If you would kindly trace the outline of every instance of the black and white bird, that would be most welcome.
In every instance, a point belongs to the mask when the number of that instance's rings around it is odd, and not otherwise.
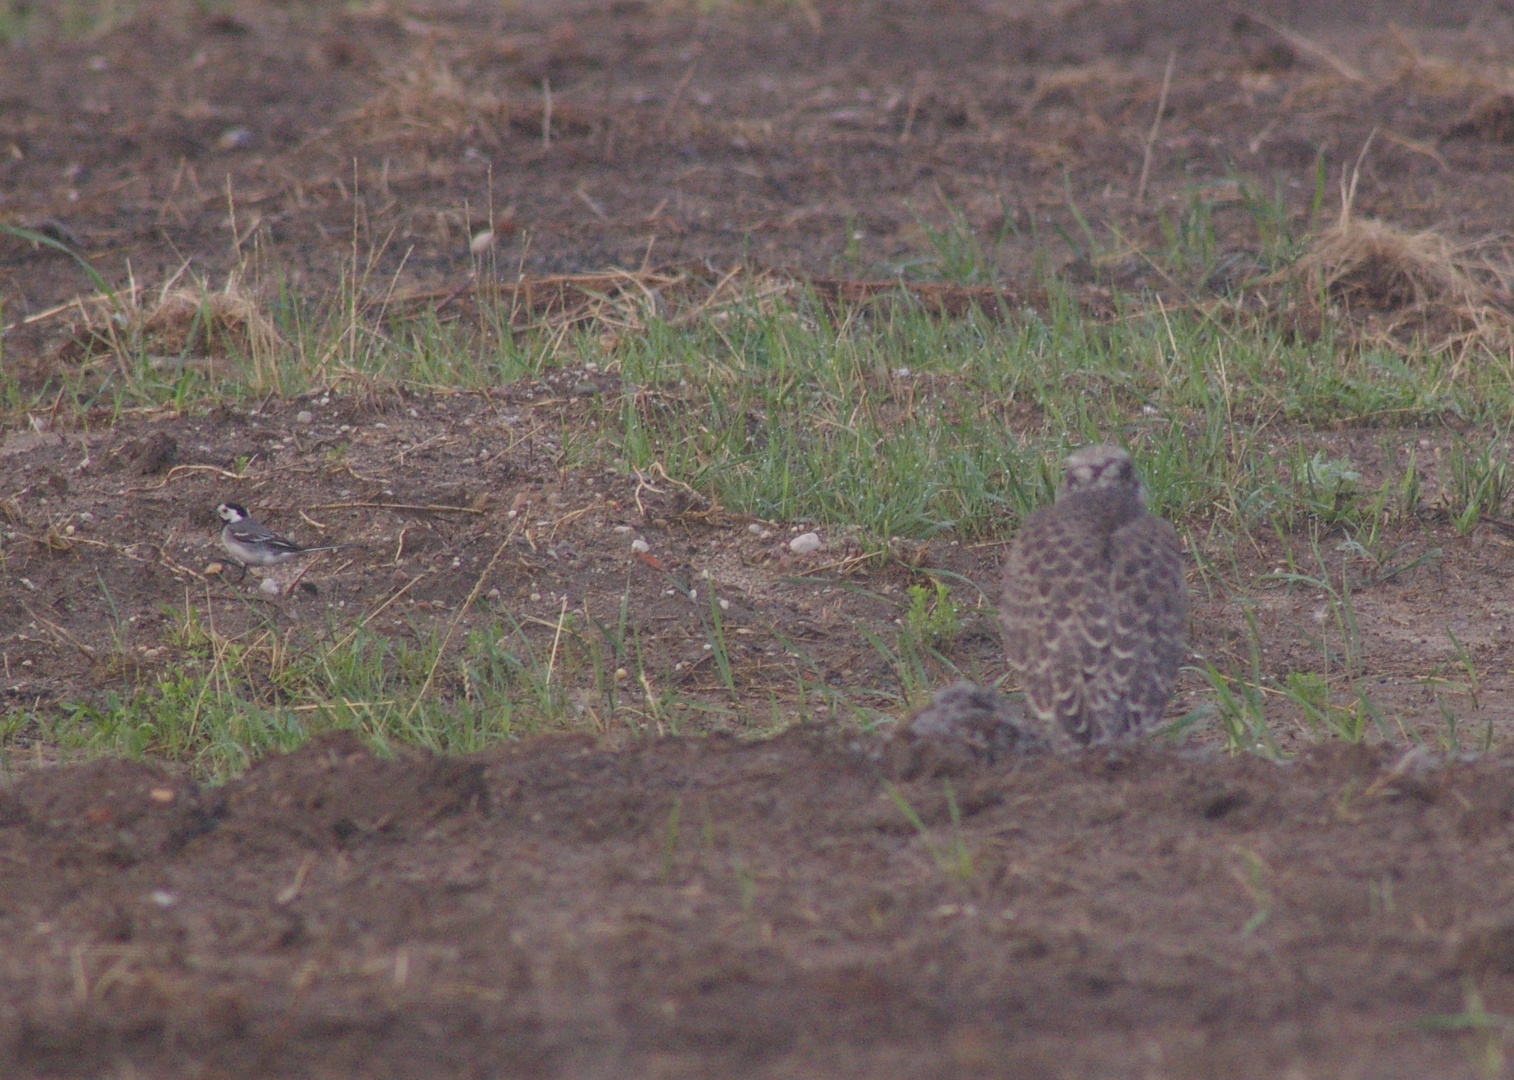
[[[1085,446],[1067,459],[1063,479],[1053,504],[1027,517],[1005,561],[1000,612],[1007,657],[1024,690],[1027,710],[1054,735],[1087,745],[1137,734],[1158,724],[1170,699],[1185,650],[1187,599],[1181,546],[1173,527],[1147,510],[1146,495],[1127,452],[1113,445]]]
[[[274,531],[251,517],[243,506],[230,502],[223,502],[216,507],[216,513],[225,522],[220,533],[220,542],[225,551],[244,568],[275,566],[305,554],[338,549],[338,545],[303,547]]]

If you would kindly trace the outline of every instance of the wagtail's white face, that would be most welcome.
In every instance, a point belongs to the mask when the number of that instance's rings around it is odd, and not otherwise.
[[[236,503],[223,502],[216,507],[216,512],[221,519],[229,524],[249,519],[249,515],[245,508]]]

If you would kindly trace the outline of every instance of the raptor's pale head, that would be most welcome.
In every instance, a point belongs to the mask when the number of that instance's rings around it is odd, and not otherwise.
[[[1119,447],[1111,445],[1093,445],[1079,449],[1066,459],[1064,477],[1057,495],[1058,500],[1072,494],[1091,490],[1133,488],[1144,506],[1146,494],[1127,452]]]

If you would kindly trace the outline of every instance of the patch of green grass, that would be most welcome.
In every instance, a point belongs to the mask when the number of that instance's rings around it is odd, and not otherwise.
[[[1055,291],[1047,310],[935,318],[904,297],[850,312],[831,312],[816,300],[731,302],[704,319],[652,321],[606,346],[603,327],[512,333],[499,313],[448,323],[431,314],[402,317],[379,302],[358,302],[364,275],[355,269],[350,284],[324,308],[303,306],[284,293],[264,307],[266,331],[219,337],[215,364],[154,364],[149,341],[125,331],[96,338],[93,354],[26,395],[11,376],[3,390],[15,414],[46,405],[117,416],[129,407],[171,405],[185,410],[326,386],[479,389],[589,364],[619,373],[623,392],[595,398],[593,426],[564,426],[561,464],[660,470],[736,511],[763,518],[848,527],[873,547],[890,537],[924,538],[948,533],[965,540],[1002,536],[1051,494],[1057,461],[1073,446],[1099,439],[1128,444],[1146,480],[1154,510],[1171,518],[1203,520],[1235,536],[1257,528],[1350,527],[1367,523],[1381,510],[1360,492],[1356,467],[1311,442],[1310,428],[1346,423],[1392,429],[1453,419],[1461,426],[1504,422],[1514,406],[1510,383],[1493,365],[1455,364],[1440,356],[1407,358],[1339,347],[1328,332],[1314,343],[1291,338],[1263,321],[1223,325],[1194,312],[1141,309],[1109,323],[1093,320]],[[1456,444],[1444,505],[1458,522],[1498,512],[1514,481],[1504,454],[1492,443],[1474,450]],[[223,322],[237,297],[202,286],[204,307]],[[1412,456],[1387,483],[1405,489],[1419,483]]]
[[[618,375],[620,391],[594,395],[556,430],[559,466],[637,470],[691,488],[735,513],[829,528],[857,538],[867,553],[885,559],[892,538],[992,540],[1011,535],[1021,519],[1053,496],[1059,460],[1074,446],[1098,440],[1128,445],[1146,482],[1153,510],[1176,521],[1198,549],[1224,553],[1254,534],[1283,537],[1289,567],[1276,583],[1326,595],[1319,670],[1289,672],[1267,684],[1255,653],[1247,670],[1207,669],[1216,720],[1228,745],[1278,753],[1266,706],[1287,700],[1316,735],[1360,740],[1381,717],[1361,692],[1350,576],[1323,569],[1322,539],[1380,583],[1435,555],[1407,560],[1385,540],[1386,529],[1433,507],[1464,532],[1502,510],[1514,488],[1507,443],[1514,387],[1501,364],[1348,346],[1326,324],[1318,339],[1303,339],[1262,315],[1114,299],[1119,318],[1093,319],[1051,280],[1041,310],[998,308],[949,319],[929,314],[905,294],[840,311],[805,293],[731,292],[691,316],[650,302],[602,322],[515,330],[510,311],[480,298],[476,315],[454,320],[391,305],[387,284],[355,254],[339,290],[315,304],[282,287],[187,285],[189,325],[176,363],[162,364],[140,291],[101,291],[109,310],[79,364],[61,365],[47,385],[26,387],[0,370],[0,400],[13,422],[40,408],[97,424],[143,406],[192,410],[309,390],[478,389],[587,369]],[[645,672],[637,627],[624,609],[614,627],[564,611],[549,654],[533,653],[519,627],[414,645],[358,633],[325,653],[255,641],[206,644],[149,690],[77,711],[52,729],[65,745],[187,757],[218,776],[323,727],[346,726],[441,749],[463,749],[581,718],[677,732],[692,706]],[[910,594],[895,633],[858,628],[894,674],[900,704],[922,699],[946,672],[960,616],[943,585]],[[1208,207],[1196,201],[1168,224],[1164,249],[1147,255],[1165,274],[1209,274],[1217,258]],[[964,282],[990,280],[990,251],[951,207],[947,227],[927,235],[941,276]],[[714,581],[699,610],[725,703],[705,708],[738,709],[744,689],[728,648]],[[1377,477],[1313,432],[1342,425],[1380,429],[1385,462]],[[1291,258],[1299,242],[1276,206],[1249,196],[1268,262]],[[806,708],[872,721],[813,667],[796,692]],[[1454,423],[1452,444],[1428,493],[1411,431]],[[564,664],[577,665],[590,705],[564,697]],[[1300,572],[1291,551],[1306,536],[1318,570]],[[637,710],[625,710],[624,680],[643,691]],[[1080,242],[1091,249],[1100,238],[1082,221]]]
[[[887,780],[883,782],[884,789],[901,815],[916,830],[937,866],[945,876],[965,883],[971,880],[974,872],[972,855],[961,829],[961,816],[954,789],[949,779],[942,779],[943,793],[952,827],[952,835],[948,845],[939,845],[919,813],[898,788]]]
[[[59,747],[88,754],[154,755],[188,763],[197,774],[217,780],[237,774],[264,753],[293,749],[315,734],[332,729],[359,730],[379,745],[397,741],[445,752],[467,752],[525,734],[573,725],[603,729],[612,718],[629,723],[624,704],[617,707],[613,671],[604,667],[601,642],[585,632],[575,614],[566,612],[547,648],[506,616],[468,632],[456,648],[443,652],[443,636],[434,628],[420,628],[409,637],[384,637],[362,628],[334,628],[316,640],[263,628],[231,640],[205,628],[195,608],[180,614],[174,642],[184,657],[132,694],[110,692],[100,704],[78,704],[53,714],[13,713],[6,726],[11,732],[32,721]],[[680,700],[661,702],[665,714],[686,707]]]
[[[137,0],[0,0],[0,41],[9,44],[46,37],[85,38],[105,33],[135,17],[140,6]],[[213,0],[197,0],[195,7],[203,11],[219,7]]]
[[[1502,517],[1504,505],[1514,490],[1514,464],[1510,460],[1509,432],[1496,430],[1490,440],[1475,448],[1459,433],[1454,433],[1447,461],[1448,480],[1442,495],[1443,507],[1456,531],[1461,535],[1469,535],[1481,519]]]

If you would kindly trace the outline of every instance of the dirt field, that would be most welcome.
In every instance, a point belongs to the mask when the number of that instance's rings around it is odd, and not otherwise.
[[[181,765],[69,763],[34,724],[5,732],[11,783],[0,791],[0,1069],[17,1076],[557,1076],[1502,1077],[1514,999],[1509,539],[1488,525],[1465,537],[1433,518],[1398,527],[1399,562],[1428,561],[1355,595],[1362,665],[1393,725],[1444,742],[1443,704],[1494,751],[1474,761],[1391,747],[1315,746],[1299,723],[1278,727],[1289,765],[1219,755],[1202,729],[1185,745],[995,763],[951,761],[858,730],[855,711],[900,715],[905,694],[860,630],[891,628],[920,565],[991,589],[1000,546],[936,540],[885,564],[858,562],[841,535],[813,559],[787,551],[796,524],[721,515],[666,479],[561,467],[564,439],[622,391],[614,375],[584,367],[473,394],[340,392],[183,414],[157,409],[65,426],[40,409],[0,433],[0,675],[7,712],[94,706],[153,682],[179,656],[191,605],[225,635],[361,615],[376,631],[417,636],[511,612],[545,648],[568,611],[605,621],[632,610],[657,687],[694,706],[623,723],[615,705],[656,698],[651,684],[571,701],[572,734],[526,739],[467,756],[375,755],[342,733],[261,762],[224,786],[197,786]],[[782,271],[826,284],[924,273],[938,235],[961,213],[1008,291],[1034,303],[1040,273],[1061,274],[1091,311],[1162,276],[1140,258],[1092,263],[1076,247],[1079,214],[1153,245],[1201,192],[1222,245],[1243,259],[1257,240],[1243,185],[1307,218],[1322,167],[1328,196],[1364,147],[1357,211],[1468,241],[1506,232],[1514,199],[1514,108],[1505,97],[1514,21],[1498,4],[1296,4],[1231,10],[1193,3],[728,5],[160,2],[94,32],[0,45],[0,220],[75,245],[115,288],[276,263],[292,290],[318,295],[353,277],[445,304],[478,280],[664,266]],[[0,358],[23,388],[43,387],[70,361],[71,299],[96,287],[66,254],[0,234]],[[277,599],[213,573],[216,502],[230,497],[307,542],[348,542]],[[1282,558],[1273,538],[1256,537],[1228,586],[1194,573],[1193,650],[1220,666],[1248,662],[1241,593]],[[1256,589],[1252,596],[1267,671],[1310,665],[1327,614],[1322,593]],[[773,700],[763,714],[730,710],[693,588],[716,580],[746,700]],[[959,583],[966,623],[951,658],[992,678],[1004,669],[992,619]],[[1319,434],[1371,473],[1385,455],[1383,432],[1347,427]],[[1390,433],[1432,464],[1450,436],[1430,427]],[[1175,717],[1211,692],[1187,674]],[[1197,558],[1219,561],[1200,524],[1185,531]]]
[[[201,789],[151,766],[111,762],[30,773],[0,801],[0,845],[6,869],[4,1051],[11,1076],[605,1076],[1446,1077],[1496,1074],[1504,1021],[1467,1002],[1475,983],[1496,1012],[1511,969],[1510,772],[1501,760],[1429,771],[1355,747],[1315,749],[1290,765],[1141,751],[947,771],[905,754],[877,760],[820,732],[791,732],[766,743],[671,738],[612,753],[585,737],[545,737],[481,757],[377,760],[345,733],[268,760],[223,789]],[[889,775],[929,832],[917,834],[883,786]],[[1424,1030],[1423,1022],[1457,1017],[1472,1033]]]

